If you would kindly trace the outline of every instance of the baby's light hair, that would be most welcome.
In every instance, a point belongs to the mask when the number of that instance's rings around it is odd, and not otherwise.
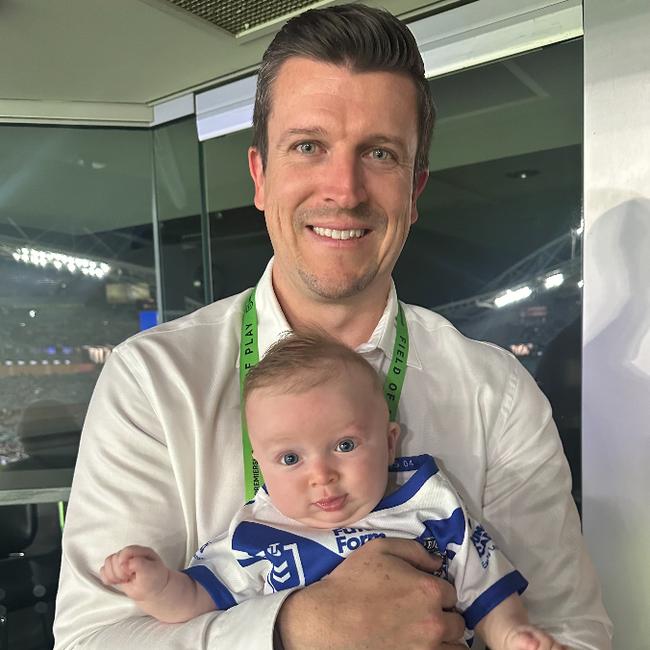
[[[262,360],[248,372],[244,386],[243,396],[244,404],[254,390],[265,389],[277,393],[302,393],[334,379],[340,371],[345,372],[346,367],[355,366],[363,370],[371,379],[373,387],[383,396],[383,387],[380,379],[374,368],[359,354],[341,342],[322,331],[313,328],[293,333],[281,339],[272,345]]]

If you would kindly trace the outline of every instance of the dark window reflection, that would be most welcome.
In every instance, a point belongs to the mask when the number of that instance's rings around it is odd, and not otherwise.
[[[495,343],[511,351],[533,375],[550,400],[563,443],[572,468],[575,500],[580,501],[580,428],[582,273],[582,188],[581,41],[562,44],[430,82],[440,108],[440,121],[433,142],[429,183],[419,202],[419,219],[414,225],[394,276],[402,299],[431,308],[446,317],[466,336]]]
[[[155,128],[153,132],[153,142],[155,166],[156,211],[159,230],[162,304],[163,320],[170,320],[191,312],[204,305],[212,297],[206,294],[203,279],[200,160],[194,115],[182,120]]]
[[[253,206],[253,185],[249,175],[246,159],[246,153],[252,138],[251,129],[203,142],[204,150],[207,207],[210,220],[210,244],[214,298],[218,299],[242,291],[256,283],[273,253],[266,229],[263,214]]]
[[[244,290],[256,284],[263,272],[273,252],[264,222],[263,214],[253,206],[249,206],[211,213],[211,234],[212,270],[215,299],[222,298]]]

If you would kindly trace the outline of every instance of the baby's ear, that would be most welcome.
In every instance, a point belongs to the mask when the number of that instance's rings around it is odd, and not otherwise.
[[[395,460],[396,455],[397,443],[400,433],[400,425],[396,422],[389,422],[387,434],[388,451],[389,461],[389,465],[393,463]]]

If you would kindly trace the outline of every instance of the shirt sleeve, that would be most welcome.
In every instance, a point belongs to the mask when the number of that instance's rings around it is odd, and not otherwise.
[[[571,496],[571,475],[552,416],[550,406],[530,375],[516,359],[509,357],[511,368],[494,433],[487,442],[488,460],[482,519],[490,535],[530,583],[523,597],[532,622],[575,650],[609,650],[611,646],[611,624],[602,604],[599,582],[586,550],[576,507]]]
[[[109,358],[92,397],[83,431],[63,537],[63,555],[54,629],[56,650],[120,648],[124,650],[157,650],[161,648],[230,649],[257,647],[272,650],[275,618],[288,592],[252,599],[227,611],[205,614],[186,623],[175,625],[162,624],[142,614],[128,598],[116,590],[105,587],[99,579],[99,569],[106,556],[128,544],[141,544],[154,547],[169,566],[181,568],[194,549],[189,549],[186,521],[189,517],[181,496],[180,483],[170,458],[159,418],[124,358],[120,348],[116,348]]]

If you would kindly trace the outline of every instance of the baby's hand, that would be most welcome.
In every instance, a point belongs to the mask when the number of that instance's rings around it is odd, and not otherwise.
[[[507,636],[505,640],[504,650],[570,650],[565,646],[555,641],[551,636],[532,626],[519,626],[513,629]]]
[[[156,552],[147,547],[132,545],[124,548],[118,552],[108,556],[100,570],[100,578],[105,585],[116,586],[128,596],[134,600],[139,601],[154,597],[162,591],[169,581],[169,570]]]

